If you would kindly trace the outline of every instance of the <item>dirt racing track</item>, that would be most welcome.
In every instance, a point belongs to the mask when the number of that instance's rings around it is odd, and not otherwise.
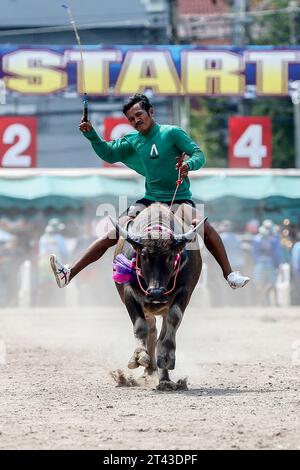
[[[258,449],[300,449],[300,392],[299,381],[300,359],[300,309],[189,309],[178,332],[177,341],[177,364],[171,378],[176,379],[187,377],[189,391],[161,392],[155,389],[155,384],[139,380],[143,370],[132,371],[140,386],[126,387],[117,386],[110,373],[120,368],[127,376],[133,373],[125,367],[134,347],[134,342],[130,320],[122,306],[88,309],[68,309],[0,310],[0,449]]]

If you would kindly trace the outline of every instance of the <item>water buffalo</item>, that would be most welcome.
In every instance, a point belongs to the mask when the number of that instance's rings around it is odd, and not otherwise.
[[[196,232],[204,220],[195,227],[187,226],[164,205],[156,202],[142,211],[126,229],[122,228],[119,224],[115,224],[119,233],[119,239],[115,253],[115,258],[121,254],[123,260],[135,260],[135,276],[128,282],[124,284],[115,283],[120,296],[127,309],[133,324],[136,346],[133,354],[129,361],[128,366],[131,370],[140,366],[145,367],[145,374],[152,375],[158,368],[159,382],[158,389],[174,389],[177,385],[170,381],[169,370],[175,368],[176,332],[200,275],[202,263]],[[162,315],[162,326],[157,342],[156,315]]]

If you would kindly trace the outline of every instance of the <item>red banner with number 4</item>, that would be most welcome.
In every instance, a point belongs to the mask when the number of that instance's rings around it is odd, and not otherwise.
[[[230,142],[229,147],[229,167],[234,168],[271,168],[271,118],[266,116],[248,117],[242,116],[240,117],[233,117],[229,119],[229,138]]]
[[[13,117],[0,117],[0,167],[5,168],[27,168],[36,167],[36,143],[37,119],[33,117],[15,116]]]

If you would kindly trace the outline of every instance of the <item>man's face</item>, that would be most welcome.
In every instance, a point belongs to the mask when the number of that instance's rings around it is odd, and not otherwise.
[[[126,116],[130,124],[139,132],[143,134],[147,134],[154,124],[153,112],[153,108],[149,109],[148,113],[141,107],[140,103],[136,103],[127,111]]]

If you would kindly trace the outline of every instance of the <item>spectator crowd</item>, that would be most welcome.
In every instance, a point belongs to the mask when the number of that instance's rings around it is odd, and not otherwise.
[[[215,307],[244,305],[261,306],[300,305],[300,231],[287,219],[277,226],[269,218],[260,222],[254,219],[249,221],[242,231],[228,220],[214,224],[222,239],[230,259],[233,269],[244,273],[252,279],[246,289],[233,292],[225,284],[218,266],[214,260],[204,249],[202,253],[204,264],[204,271],[200,285],[208,290],[210,305]],[[55,252],[64,263],[74,261],[96,238],[96,221],[85,220],[78,223],[62,221],[57,218],[52,218],[47,221],[34,222],[22,221],[14,223],[6,219],[0,219],[0,307],[14,307],[22,304],[25,297],[28,306],[60,306],[66,303],[66,289],[58,290],[49,265],[49,255]],[[109,278],[112,271],[112,252],[99,262],[86,268],[73,283],[76,287],[76,303],[84,306],[110,303]],[[105,285],[105,289],[100,288],[101,283]],[[115,288],[111,282],[111,292]]]

